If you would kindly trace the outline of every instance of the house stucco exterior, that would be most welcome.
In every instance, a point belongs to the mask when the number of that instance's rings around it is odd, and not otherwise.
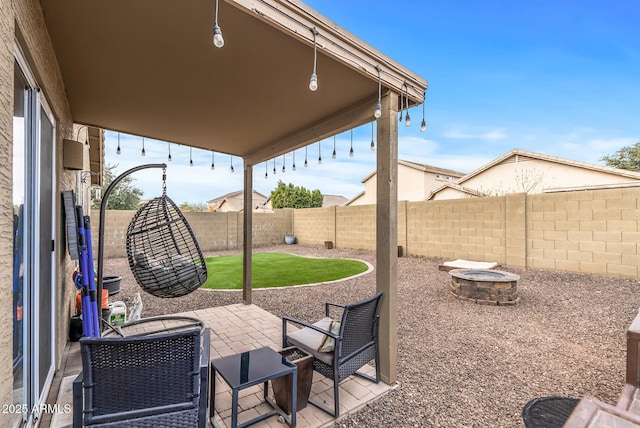
[[[459,179],[454,182],[441,187],[428,196],[428,200],[437,200],[456,199],[477,196],[494,196],[517,193],[539,194],[569,188],[575,189],[599,186],[613,186],[640,181],[640,173],[592,164],[515,149]]]
[[[398,160],[398,200],[415,201],[420,201],[425,199],[430,193],[439,188],[445,183],[454,181],[465,174],[458,172],[402,160]],[[345,205],[367,205],[376,203],[377,174],[374,172],[361,181],[365,187],[364,191]]]
[[[51,349],[37,349],[40,354],[52,351],[54,367],[59,367],[68,335],[68,325],[71,314],[74,290],[71,279],[74,266],[66,250],[60,191],[76,188],[76,173],[62,168],[62,139],[74,137],[71,114],[57,60],[49,38],[40,4],[38,0],[0,0],[0,109],[0,162],[3,166],[0,173],[0,245],[4,250],[0,255],[0,322],[5,326],[12,326],[13,240],[13,204],[13,164],[14,148],[13,116],[15,97],[21,94],[14,91],[14,73],[16,65],[17,51],[27,70],[22,70],[32,76],[43,100],[54,119],[54,144],[49,149],[52,155],[54,176],[52,197],[54,210],[51,214],[52,225],[55,250],[53,254],[52,267],[53,273],[51,282],[45,284],[36,282],[35,287],[50,287],[52,295],[53,324]],[[13,389],[14,377],[12,370],[12,329],[6,328],[0,330],[0,401],[4,404],[17,403]],[[0,414],[0,426],[14,426],[21,415],[4,413]],[[23,316],[34,316],[34,324],[38,322],[38,315],[25,306]],[[36,351],[25,341],[24,355]],[[85,164],[88,164],[88,150],[85,150]],[[86,133],[86,127],[80,133]]]

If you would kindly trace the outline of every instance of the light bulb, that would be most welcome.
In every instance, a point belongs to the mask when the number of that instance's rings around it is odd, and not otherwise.
[[[374,112],[374,117],[377,119],[381,117],[382,113],[381,108],[382,108],[381,103],[377,103],[376,108]]]
[[[308,167],[308,163],[306,159],[305,158],[304,167],[307,168]]]
[[[354,152],[353,148],[351,148],[349,154],[350,157],[354,157]]]
[[[411,121],[408,111],[407,111],[405,123],[405,126],[409,127],[411,125]]]
[[[332,154],[332,159],[336,159],[336,151],[334,150]]]
[[[292,166],[292,171],[296,171],[296,167],[295,162]]]
[[[215,165],[213,162],[211,165],[211,170],[215,170]]]
[[[309,86],[309,89],[312,91],[316,91],[318,87],[318,84],[316,72],[311,75]]]
[[[118,146],[116,152],[117,155],[120,155],[121,153],[121,149],[119,145]]]
[[[426,128],[426,123],[424,119],[423,119],[421,123],[420,130],[421,132],[425,132]]]
[[[141,155],[141,156],[145,157],[143,156],[146,156],[146,153],[144,148],[142,148]]]
[[[285,173],[285,167],[283,164],[282,169],[282,173]]]
[[[220,28],[217,24],[215,24],[213,30],[214,35],[213,37],[213,41],[214,45],[218,48],[222,48],[224,45],[224,39],[222,35],[222,32]]]
[[[322,159],[320,156],[318,159],[318,164],[321,165],[322,163]]]
[[[172,161],[172,156],[169,152],[168,157],[168,161]]]
[[[193,161],[194,160],[190,159],[190,166],[193,167],[194,165]]]
[[[276,175],[277,173],[275,166],[274,166],[273,170],[273,174]]]
[[[233,174],[235,171],[235,167],[234,169],[233,165],[231,165],[230,169]]]
[[[269,173],[265,172],[265,179],[268,179],[268,174]]]
[[[373,140],[372,140],[370,145],[370,149],[371,151],[375,151],[375,145]]]

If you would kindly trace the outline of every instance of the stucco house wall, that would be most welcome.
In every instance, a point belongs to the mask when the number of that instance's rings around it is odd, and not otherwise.
[[[564,189],[587,189],[594,186],[611,187],[640,181],[640,173],[541,154],[515,149],[453,182],[440,187],[427,196],[427,200],[438,200],[457,199],[476,196],[495,196],[516,193],[539,194],[544,192],[557,191]]]
[[[431,193],[446,183],[461,177],[463,174],[454,171],[442,170],[436,168],[432,170],[425,169],[425,165],[417,164],[401,160],[398,163],[398,201],[422,201]],[[364,192],[359,195],[347,204],[347,206],[376,204],[377,173],[373,172],[362,181],[365,187]]]
[[[501,194],[523,192],[540,194],[545,189],[563,187],[572,187],[619,183],[640,180],[640,173],[636,179],[609,172],[601,171],[539,159],[525,159],[517,162],[511,162],[498,164],[476,176],[461,182],[462,185],[489,194]]]
[[[39,0],[0,0],[0,105],[0,161],[3,166],[0,178],[0,246],[5,249],[0,255],[0,321],[5,326],[12,324],[12,288],[13,218],[12,195],[13,121],[14,93],[13,89],[14,51],[15,43],[19,46],[56,120],[55,135],[54,169],[56,180],[54,187],[56,196],[63,190],[75,189],[76,177],[74,172],[62,169],[62,139],[73,138],[72,127],[72,118],[58,64],[47,32]],[[61,199],[55,197],[54,225],[56,248],[56,259],[53,264],[55,275],[53,286],[56,312],[55,327],[55,366],[59,367],[68,335],[68,324],[72,311],[74,288],[70,279],[74,268],[66,250]],[[12,391],[13,380],[12,363],[11,328],[0,330],[0,395],[0,402],[7,404],[13,402]],[[0,426],[9,426],[12,415],[3,413],[0,417]]]

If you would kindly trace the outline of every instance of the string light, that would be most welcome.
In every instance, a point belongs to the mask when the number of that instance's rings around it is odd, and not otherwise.
[[[314,42],[313,46],[314,50],[313,71],[310,79],[309,86],[310,91],[316,91],[318,88],[318,83],[316,71],[317,57],[317,49],[316,36],[318,33],[315,28],[311,29],[313,36],[313,42]]]
[[[295,156],[295,149],[293,152],[293,156],[292,171],[296,171]]]
[[[276,173],[276,161],[274,157],[273,162],[273,175],[276,175],[277,171]]]
[[[370,149],[371,151],[375,151],[374,136],[374,124],[375,123],[371,122],[371,138]]]
[[[401,105],[400,113],[399,122],[402,122],[403,121],[404,103],[404,92],[405,91],[401,90],[400,95],[400,107]],[[406,82],[403,83],[403,89],[405,84],[406,86]]]
[[[322,142],[318,141],[318,153],[319,151],[318,164],[320,165],[322,164],[321,149],[321,143]]]
[[[168,143],[168,158],[167,158],[170,163],[172,161],[171,148],[171,143]]]
[[[146,156],[146,153],[144,145],[145,138],[143,136],[142,138],[142,145],[141,156]]]
[[[235,169],[233,165],[233,156],[230,156],[230,170],[233,174],[235,171]]]
[[[406,105],[406,115],[405,126],[409,127],[411,124],[411,122],[409,114],[409,100],[408,91],[408,87],[405,83],[406,93],[405,99]]]
[[[285,165],[286,161],[285,154],[283,154],[283,158],[282,173],[285,173]]]
[[[333,139],[333,146],[332,159],[336,159],[336,137],[334,134]]]
[[[193,167],[194,165],[192,157],[192,149],[191,147],[189,148],[190,152],[190,166]]]
[[[351,146],[349,154],[350,157],[354,157],[353,142],[353,130],[352,128],[350,132],[351,134]]]
[[[213,33],[213,41],[214,45],[218,48],[222,48],[224,45],[224,39],[222,35],[222,32],[218,24],[218,0],[216,0],[215,7],[215,15]]]
[[[378,100],[375,111],[374,112],[374,116],[376,119],[380,118],[382,114],[381,97],[381,68],[377,65],[376,64],[376,68],[378,75]]]
[[[116,154],[119,155],[121,154],[120,139],[120,132],[118,132],[118,146],[117,144]]]
[[[214,156],[215,154],[212,150],[212,156],[211,169],[212,171],[215,170],[215,160]]]
[[[268,166],[266,160],[265,163],[265,179],[268,179]]]
[[[420,129],[421,132],[425,132],[426,128],[425,113],[426,93],[426,90],[424,93],[422,107],[423,107],[422,110],[423,115],[421,124]]]
[[[308,146],[306,146],[305,149],[305,156],[304,167],[307,168],[308,166],[308,162],[307,158],[308,152]]]

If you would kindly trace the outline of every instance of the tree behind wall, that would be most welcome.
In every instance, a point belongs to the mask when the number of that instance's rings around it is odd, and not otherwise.
[[[138,210],[143,191],[139,188],[133,185],[134,178],[129,175],[120,181],[114,188],[109,196],[107,204],[107,210]],[[116,177],[114,169],[119,165],[109,164],[105,166],[104,172],[103,189],[106,190]],[[92,208],[100,210],[101,198],[94,201]]]
[[[310,191],[301,186],[294,186],[292,183],[286,184],[279,180],[276,189],[271,192],[271,202],[272,208],[307,208],[322,207],[323,198],[321,193],[318,189]]]
[[[640,171],[640,141],[639,141],[633,145],[621,148],[613,154],[604,156],[600,160],[605,162],[606,166],[634,171]]]

